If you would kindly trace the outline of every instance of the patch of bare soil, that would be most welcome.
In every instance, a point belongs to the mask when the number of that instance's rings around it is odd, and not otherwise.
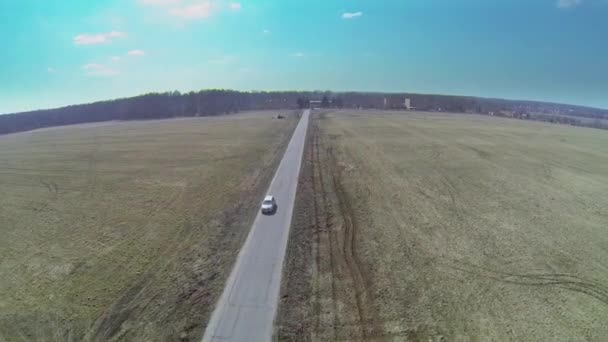
[[[306,147],[303,168],[300,178],[285,270],[282,301],[277,321],[279,340],[287,341],[330,340],[356,341],[380,338],[385,336],[371,297],[372,282],[357,252],[358,221],[352,214],[351,201],[341,182],[343,167],[336,162],[331,147],[324,144],[317,121],[312,120]]]

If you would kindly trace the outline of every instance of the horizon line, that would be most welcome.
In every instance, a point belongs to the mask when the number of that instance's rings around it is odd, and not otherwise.
[[[489,100],[494,100],[516,102],[529,102],[539,104],[555,105],[576,107],[595,110],[608,111],[608,108],[598,107],[587,105],[559,102],[530,99],[520,99],[501,97],[489,97],[473,95],[462,95],[434,93],[422,93],[403,91],[368,91],[346,90],[275,90],[240,90],[232,88],[204,88],[197,90],[182,91],[178,90],[153,91],[131,95],[127,95],[123,97],[117,97],[70,104],[60,105],[52,107],[42,108],[12,112],[0,113],[0,116],[7,115],[16,115],[42,111],[47,111],[60,109],[77,106],[81,106],[113,101],[124,100],[147,95],[158,94],[165,94],[177,92],[181,95],[215,90],[222,91],[227,91],[243,93],[287,93],[291,92],[300,93],[322,93],[345,94],[349,93],[370,94],[397,95],[437,96],[471,98]]]

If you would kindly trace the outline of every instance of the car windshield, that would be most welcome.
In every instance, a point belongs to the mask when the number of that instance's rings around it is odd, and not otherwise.
[[[269,200],[267,200],[262,203],[265,205],[272,205],[273,202]]]

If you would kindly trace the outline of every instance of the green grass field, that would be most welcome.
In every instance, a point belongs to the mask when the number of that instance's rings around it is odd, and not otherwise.
[[[133,122],[116,122],[54,128],[0,137],[0,308],[0,341],[66,340],[195,340],[201,336],[206,322],[258,207],[259,201],[271,178],[297,120],[293,115],[286,120],[271,119],[275,113],[263,112],[220,117]]]
[[[292,234],[278,337],[286,341],[303,335],[312,340],[510,341],[604,341],[608,340],[608,139],[608,131],[479,116],[417,113],[353,112],[323,114],[314,121],[316,129],[309,142],[304,184],[299,189],[294,228],[301,228]]]

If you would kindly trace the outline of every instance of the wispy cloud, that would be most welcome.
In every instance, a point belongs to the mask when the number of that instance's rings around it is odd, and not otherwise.
[[[208,18],[212,13],[214,6],[210,1],[203,1],[201,2],[193,3],[189,5],[180,7],[174,7],[169,9],[169,13],[174,16],[184,20],[195,20]]]
[[[300,58],[304,57],[306,55],[302,52],[296,52],[292,54],[293,57]]]
[[[559,8],[564,9],[575,7],[581,4],[582,4],[583,0],[557,0],[556,6]]]
[[[143,5],[160,6],[174,5],[179,3],[182,1],[178,0],[139,0],[139,3],[143,4]]]
[[[229,0],[137,0],[141,5],[145,5],[149,7],[158,7],[168,15],[183,21],[191,21],[207,19],[219,11],[230,10],[236,12],[241,11],[243,8],[241,2],[229,2]]]
[[[52,67],[47,67],[47,72],[52,74],[56,73],[56,70]]]
[[[74,44],[79,45],[92,45],[108,43],[112,42],[114,39],[123,38],[126,36],[126,33],[118,31],[111,31],[111,32],[95,34],[89,34],[87,33],[78,35],[73,38]]]
[[[105,65],[96,63],[88,63],[90,64],[86,64],[81,68],[84,70],[85,74],[89,76],[104,77],[108,77],[115,76],[119,74],[119,70],[111,68]]]
[[[83,67],[84,70],[96,70],[104,67],[103,66],[103,65],[95,63],[87,63],[89,64],[85,64]]]
[[[145,51],[137,49],[129,51],[127,53],[128,56],[144,56],[146,55]]]
[[[113,62],[119,62],[121,59],[122,58],[118,56],[114,56],[109,59]]]
[[[342,13],[342,18],[345,19],[354,19],[362,16],[363,14],[364,13],[360,11],[358,12],[347,12],[343,14]]]

